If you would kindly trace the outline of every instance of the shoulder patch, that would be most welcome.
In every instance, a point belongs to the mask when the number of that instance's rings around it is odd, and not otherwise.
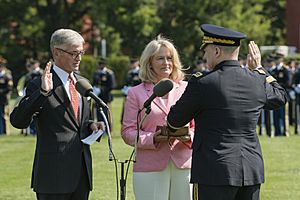
[[[256,70],[259,74],[266,75],[266,72],[262,69],[259,68],[254,70],[255,72]]]
[[[204,75],[200,72],[198,72],[191,75],[196,78],[203,76]]]

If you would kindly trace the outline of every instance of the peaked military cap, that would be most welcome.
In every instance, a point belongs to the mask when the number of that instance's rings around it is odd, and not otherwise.
[[[200,59],[198,59],[196,63],[197,65],[200,64],[201,64],[205,63],[204,60]]]
[[[130,63],[132,64],[138,61],[138,60],[139,59],[134,57],[130,59]]]
[[[0,66],[5,66],[7,62],[7,60],[3,57],[0,55]]]
[[[282,53],[278,53],[276,52],[273,56],[274,59],[276,60],[282,58],[284,58],[284,55]]]
[[[224,46],[240,46],[240,40],[246,38],[246,35],[242,33],[219,26],[215,25],[207,24],[203,24],[202,26],[201,24],[201,29],[204,33],[204,38],[203,36],[202,44],[200,49],[204,49],[205,46],[209,44],[214,44]]]
[[[107,64],[107,59],[103,57],[99,57],[97,60],[98,64]]]

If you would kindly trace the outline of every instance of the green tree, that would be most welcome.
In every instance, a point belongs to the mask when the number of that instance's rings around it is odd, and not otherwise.
[[[263,7],[262,14],[270,19],[271,23],[270,30],[269,34],[266,36],[265,45],[284,44],[285,44],[285,35],[286,31],[285,26],[285,8],[286,0],[276,0],[278,1],[271,0],[267,0],[263,3]]]
[[[0,37],[1,41],[5,41],[0,49],[0,53],[4,54],[7,57],[10,64],[14,66],[13,70],[14,74],[21,74],[24,69],[25,58],[33,57],[45,62],[49,59],[49,43],[50,37],[53,31],[59,28],[72,28],[80,31],[82,26],[82,17],[87,14],[93,4],[92,1],[87,1],[83,4],[81,0],[55,0],[51,1],[41,0],[6,0],[0,2],[1,11],[0,18],[0,22],[5,25],[0,31]]]
[[[196,0],[192,2],[186,0],[166,1],[166,0],[160,3],[159,14],[160,18],[163,19],[160,29],[161,32],[172,39],[179,49],[182,56],[183,62],[186,66],[192,66],[195,58],[202,55],[199,51],[203,34],[200,30],[200,25],[206,23],[219,25],[243,32],[248,35],[248,39],[254,40],[260,44],[264,44],[266,38],[270,33],[271,29],[271,21],[267,16],[263,15],[264,4],[267,0],[250,0],[246,1],[240,0],[229,0],[225,1],[221,0],[216,0],[212,1],[208,0]],[[242,48],[242,52],[246,52],[246,42],[244,42]]]
[[[71,28],[81,32],[86,37],[88,53],[93,55],[93,50],[101,50],[100,40],[105,38],[107,45],[107,57],[127,55],[136,57],[140,56],[146,44],[160,33],[173,41],[179,52],[185,66],[192,66],[195,58],[201,56],[199,49],[203,35],[199,26],[204,23],[211,23],[231,28],[246,33],[249,39],[254,40],[261,45],[284,44],[284,12],[285,0],[274,1],[270,0],[193,0],[121,0],[88,0],[84,1],[78,0],[1,0],[0,5],[1,9],[0,16],[0,38],[2,42],[0,48],[0,54],[7,58],[14,74],[20,74],[25,71],[24,65],[26,57],[34,57],[45,63],[50,57],[49,44],[50,36],[55,29],[62,28]],[[242,52],[246,52],[247,39],[242,46]],[[87,23],[83,23],[87,19],[92,19]]]
[[[161,21],[161,20],[157,15],[157,8],[155,0],[145,0],[125,1],[97,0],[93,12],[94,14],[92,18],[95,22],[99,24],[105,24],[101,30],[104,36],[108,37],[111,34],[107,34],[107,32],[113,32],[119,36],[118,40],[121,47],[121,52],[118,53],[133,56],[139,56],[146,43],[151,39],[155,37],[157,33],[157,28]],[[114,41],[110,40],[107,40],[108,46]]]

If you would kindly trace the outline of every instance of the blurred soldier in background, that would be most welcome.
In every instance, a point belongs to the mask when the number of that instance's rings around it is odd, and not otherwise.
[[[247,56],[243,54],[239,55],[238,59],[240,63],[240,66],[244,68],[245,67],[247,67]]]
[[[286,91],[289,89],[290,85],[290,73],[288,69],[285,65],[283,61],[284,61],[284,55],[279,53],[276,53],[274,57],[275,62],[276,66],[277,67],[272,70],[271,74]],[[289,125],[288,120],[288,115],[286,114],[288,110],[288,104],[284,105],[286,106],[283,106],[277,110],[274,110],[274,118],[275,132],[275,136],[288,136],[288,129]]]
[[[265,133],[270,137],[274,137],[275,133],[274,128],[274,121],[273,110],[264,110],[266,109],[262,110],[261,116],[259,122],[259,129],[258,131],[260,135],[264,134]],[[272,72],[276,67],[274,60],[274,56],[270,55],[264,60],[263,66],[266,70],[267,72],[271,74]]]
[[[112,101],[113,101],[113,97],[111,93],[112,89],[115,87],[116,83],[115,76],[113,71],[107,67],[107,61],[106,59],[102,57],[98,59],[97,64],[97,69],[94,74],[93,77],[93,84],[92,82],[94,93],[100,98],[109,106]],[[103,121],[103,118],[99,110],[98,111],[97,109],[96,114],[98,120]],[[108,110],[105,108],[103,108],[104,113],[107,117],[108,115]]]
[[[131,60],[130,58],[129,69],[129,70],[126,75],[125,80],[125,84],[121,90],[125,98],[124,97],[123,103],[121,115],[121,125],[123,120],[124,107],[126,99],[128,92],[128,90],[132,87],[140,84],[141,82],[140,78],[139,77],[139,73],[140,67],[138,59],[134,58],[132,58]]]
[[[29,82],[37,78],[39,78],[42,76],[43,72],[43,71],[40,67],[40,62],[38,61],[39,60],[29,59],[26,64],[26,68],[28,72],[27,73],[25,76],[24,85],[24,91],[25,91],[27,86]],[[38,134],[35,132],[37,131],[36,126],[36,118],[37,117],[33,116],[32,122],[31,122],[29,127],[24,131],[25,136],[28,134],[34,135]]]
[[[293,125],[295,121],[295,108],[296,94],[293,87],[293,78],[295,74],[296,70],[296,60],[292,59],[291,59],[287,62],[287,66],[286,64],[289,74],[289,85],[287,91],[289,96],[288,109],[288,119],[289,125]]]
[[[9,130],[6,126],[10,123],[7,123],[9,112],[9,106],[7,106],[9,102],[11,94],[13,87],[13,83],[12,78],[11,71],[6,68],[7,60],[1,56],[0,57],[0,134],[9,134]]]
[[[206,61],[204,60],[198,59],[196,63],[196,67],[194,69],[192,73],[194,74],[198,72],[200,72],[204,75],[208,73],[209,71],[206,66]]]
[[[129,66],[130,68],[128,72],[127,73],[125,83],[126,81],[125,86],[130,87],[136,86],[137,85],[141,83],[141,81],[139,77],[139,70],[140,68],[138,59],[133,58],[130,60],[130,64]],[[127,97],[127,94],[126,95]]]
[[[295,72],[293,78],[292,84],[295,92],[295,118],[294,122],[295,126],[295,134],[298,134],[300,121],[300,108],[299,110],[300,106],[299,107],[300,103],[300,61],[297,61],[295,65]]]
[[[43,72],[43,71],[40,67],[40,62],[37,60],[31,59],[27,62],[26,67],[28,72],[25,77],[24,89],[27,85],[31,80],[35,80],[33,79],[38,78],[42,76]]]

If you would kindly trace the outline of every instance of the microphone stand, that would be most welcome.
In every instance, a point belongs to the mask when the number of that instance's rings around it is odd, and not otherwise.
[[[119,181],[120,187],[120,198],[121,200],[125,200],[126,196],[126,183],[128,168],[129,170],[129,165],[131,161],[136,162],[136,157],[137,145],[139,138],[139,131],[145,119],[151,111],[151,106],[148,106],[146,109],[145,113],[142,118],[140,122],[139,122],[137,118],[137,136],[135,142],[135,147],[129,159],[129,160],[122,161],[118,161],[119,164],[120,162],[121,170],[121,176]],[[103,118],[105,124],[107,129],[108,140],[109,150],[109,161],[117,161],[117,160],[114,155],[112,149],[112,137],[111,137],[109,124],[106,116],[104,112],[102,107],[96,103],[97,110],[98,110]],[[127,167],[126,178],[125,177],[124,168],[125,170],[125,164],[128,163]],[[107,107],[109,117],[110,115],[111,117],[109,108]],[[139,115],[143,109],[138,111],[138,117]],[[134,155],[134,160],[132,160],[132,156]],[[117,198],[118,200],[118,195]]]
[[[104,121],[107,131],[108,138],[109,154],[109,161],[112,161],[114,156],[113,157],[112,144],[112,139],[110,131],[110,127],[106,116],[104,112],[102,107],[96,103],[97,110],[99,111]],[[110,111],[108,107],[107,106],[107,110],[110,117]],[[111,119],[110,122],[111,124]]]
[[[121,170],[121,175],[119,183],[120,183],[120,198],[121,200],[125,200],[126,196],[126,184],[127,174],[129,166],[129,165],[131,161],[136,162],[136,157],[137,145],[139,138],[139,131],[146,117],[151,111],[151,107],[149,105],[146,109],[145,113],[140,122],[137,123],[137,136],[135,142],[135,146],[133,151],[129,159],[124,161],[118,161],[119,164],[120,162]],[[126,179],[124,175],[124,170],[126,162],[127,164],[128,162],[126,174]],[[139,115],[142,110],[139,110],[138,115]],[[134,156],[134,160],[132,160],[133,154]]]
[[[118,161],[119,164],[120,162],[121,170],[121,176],[119,181],[120,185],[120,198],[121,200],[125,200],[126,194],[126,179],[124,175],[125,162],[126,163],[128,163],[129,164],[131,160],[132,162],[131,157],[132,157],[131,155],[129,160],[122,161]]]

